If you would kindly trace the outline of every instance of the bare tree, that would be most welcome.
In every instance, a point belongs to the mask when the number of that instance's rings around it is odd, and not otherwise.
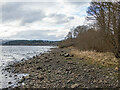
[[[72,32],[69,32],[65,38],[66,39],[72,39]]]
[[[78,27],[74,28],[73,32],[73,36],[76,38],[80,33],[87,31],[88,27],[84,25],[80,26],[76,26]]]
[[[120,4],[117,2],[91,2],[91,3],[90,7],[89,7],[87,12],[89,16],[92,16],[92,20],[95,19],[97,24],[98,24],[101,32],[101,35],[103,35],[104,39],[113,52],[117,58],[120,58],[120,27],[119,29],[120,25],[120,24],[117,23],[120,22],[119,11],[120,11],[119,8]]]

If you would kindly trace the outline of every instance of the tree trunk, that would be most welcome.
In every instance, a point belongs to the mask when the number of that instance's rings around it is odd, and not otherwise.
[[[117,51],[115,56],[117,56],[115,57],[120,59],[120,9],[118,11],[119,16],[118,25],[118,46]],[[119,3],[118,1],[119,5],[118,7],[120,8],[120,2]]]

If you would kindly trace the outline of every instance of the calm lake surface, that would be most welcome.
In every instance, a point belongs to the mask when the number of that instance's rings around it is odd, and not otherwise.
[[[17,75],[16,79],[14,76],[15,76],[15,75],[11,73],[9,73],[5,71],[2,70],[5,66],[13,62],[19,61],[23,60],[21,59],[28,60],[30,58],[31,58],[36,55],[39,55],[48,51],[50,51],[51,48],[55,48],[55,46],[0,46],[0,88],[5,88],[11,86],[15,86],[16,83],[17,85],[17,80],[21,78],[23,78],[21,77],[27,75],[25,74],[21,74]],[[12,84],[9,84],[10,81]]]

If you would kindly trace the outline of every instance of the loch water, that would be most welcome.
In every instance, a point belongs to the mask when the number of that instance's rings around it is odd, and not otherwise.
[[[10,72],[8,72],[2,69],[4,68],[8,65],[14,63],[14,62],[18,62],[22,60],[28,60],[28,59],[33,57],[34,56],[39,55],[46,52],[50,51],[51,48],[55,48],[55,46],[0,46],[0,88],[6,88],[12,86],[13,86],[13,87],[17,85],[19,79],[20,79],[24,76],[28,74],[18,74],[16,75]]]

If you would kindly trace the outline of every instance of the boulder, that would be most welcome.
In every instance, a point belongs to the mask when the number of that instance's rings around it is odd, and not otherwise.
[[[66,57],[68,57],[70,55],[67,53],[63,55]]]

